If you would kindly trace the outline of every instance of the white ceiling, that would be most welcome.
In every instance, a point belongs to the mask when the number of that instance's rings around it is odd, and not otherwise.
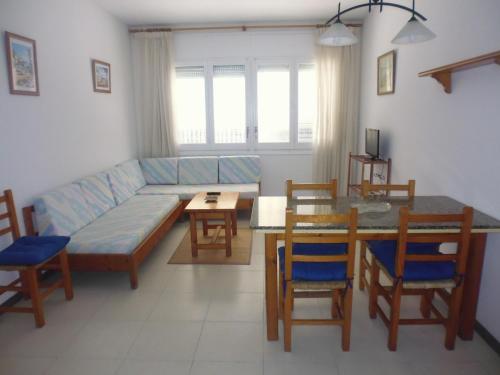
[[[336,13],[338,1],[334,0],[93,0],[108,11],[122,20],[129,25],[164,25],[226,23],[238,23],[281,22],[292,21],[297,22],[314,20],[325,21]],[[351,12],[344,18],[347,20],[361,20],[367,12],[365,8]],[[365,2],[358,0],[342,0],[342,8]]]

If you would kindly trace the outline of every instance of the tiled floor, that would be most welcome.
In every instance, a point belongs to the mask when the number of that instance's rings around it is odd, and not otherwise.
[[[392,353],[386,349],[387,331],[380,320],[369,320],[367,313],[367,295],[355,289],[351,352],[343,353],[340,347],[340,330],[336,327],[296,327],[293,331],[293,353],[283,353],[282,341],[268,342],[265,336],[264,311],[264,276],[263,235],[254,234],[251,266],[199,266],[167,265],[168,260],[187,230],[187,223],[178,223],[141,267],[139,289],[130,291],[127,274],[78,273],[73,275],[76,299],[67,303],[60,290],[45,302],[47,325],[41,329],[35,329],[31,315],[7,314],[0,317],[0,375],[26,374],[145,375],[167,374],[172,375],[269,375],[406,374],[450,374],[499,375],[500,359],[478,336],[471,342],[457,341],[456,351],[445,351],[443,344],[444,332],[441,327],[403,327],[400,331],[398,352]],[[296,313],[305,316],[329,316],[329,306],[326,300],[297,300]],[[407,300],[403,309],[409,311],[415,307],[416,300]]]

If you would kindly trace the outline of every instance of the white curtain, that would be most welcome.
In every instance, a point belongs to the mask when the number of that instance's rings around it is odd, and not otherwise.
[[[313,144],[313,177],[316,182],[326,182],[332,179],[338,179],[339,194],[345,195],[347,191],[348,156],[350,151],[354,153],[357,149],[357,140],[359,117],[360,73],[360,43],[351,46],[337,47],[317,46],[316,53],[317,78],[318,86],[318,101],[316,126]],[[353,33],[360,39],[360,28],[354,28]]]
[[[132,34],[132,47],[136,113],[138,132],[139,157],[163,157],[176,155],[176,149],[174,119],[173,88],[175,77],[175,68],[173,54],[173,45],[171,32],[143,32]]]

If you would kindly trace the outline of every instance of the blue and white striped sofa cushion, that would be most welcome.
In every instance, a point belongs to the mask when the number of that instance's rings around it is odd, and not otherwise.
[[[260,156],[223,156],[219,158],[219,182],[223,184],[234,183],[256,183],[260,182],[261,173],[260,162]]]
[[[145,180],[147,184],[154,185],[161,185],[178,184],[178,162],[177,158],[149,158],[147,159],[142,159],[140,163]]]
[[[193,185],[200,184],[214,184],[218,183],[218,157],[181,157],[178,161],[179,184]]]
[[[70,242],[67,246],[69,253],[75,253],[84,254],[88,253],[101,254],[130,254],[149,234],[160,222],[165,216],[175,208],[179,201],[178,196],[166,195],[145,195],[141,196],[134,196],[121,205],[114,208],[103,215],[90,224],[73,235]]]
[[[112,208],[116,206],[116,205],[106,173],[101,172],[94,175],[86,177],[75,182],[76,184],[80,185],[82,191],[87,203],[94,213],[97,218]]]
[[[124,202],[135,194],[135,190],[127,175],[123,169],[118,167],[114,167],[106,172],[114,198],[116,204],[118,205]]]
[[[64,236],[69,236],[88,224],[97,217],[88,205],[80,185],[74,184],[69,184],[39,196],[34,201],[35,213],[38,230],[41,236],[49,236],[53,235]]]
[[[126,174],[128,179],[129,185],[133,187],[135,191],[145,186],[146,182],[140,166],[138,160],[133,159],[122,163],[117,166],[122,169]]]

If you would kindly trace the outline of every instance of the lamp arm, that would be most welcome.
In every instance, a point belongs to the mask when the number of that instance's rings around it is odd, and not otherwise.
[[[339,12],[334,16],[328,20],[325,24],[327,26],[332,22],[337,20],[340,16],[350,11],[368,6],[371,9],[372,6],[377,4],[375,4],[370,1],[368,3],[364,4],[362,4],[351,7]],[[426,22],[427,18],[418,12],[411,8],[399,4],[384,2],[379,5],[395,7],[409,12],[421,19],[421,20]]]

